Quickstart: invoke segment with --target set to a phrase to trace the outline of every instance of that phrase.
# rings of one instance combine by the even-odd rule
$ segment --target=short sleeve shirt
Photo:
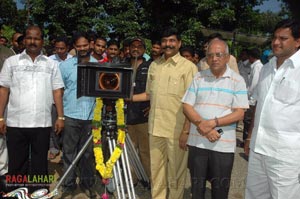
[[[191,85],[183,97],[182,102],[191,105],[203,119],[212,119],[222,117],[232,113],[234,108],[248,109],[248,101],[246,85],[243,78],[228,67],[222,77],[216,79],[210,70],[201,71],[195,76]],[[218,141],[212,143],[205,137],[200,135],[196,129],[195,125],[191,124],[190,134],[188,140],[188,145],[220,152],[234,152],[236,145],[236,124],[234,123],[229,125],[220,127],[224,133]]]
[[[180,135],[185,119],[182,106],[181,99],[189,86],[193,77],[197,72],[197,68],[195,64],[184,58],[178,53],[165,61],[164,56],[152,62],[149,68],[146,89],[146,93],[150,95],[150,99],[151,107],[149,115],[149,133],[155,136],[178,139]]]
[[[46,56],[42,55],[42,54],[35,58],[34,63],[27,53],[25,49],[22,53],[9,57],[4,63],[3,68],[0,74],[0,85],[10,89],[9,98],[7,109],[7,126],[23,128],[48,127],[52,126],[51,119],[51,112],[53,100],[53,90],[59,89],[64,87],[60,71],[57,63]]]

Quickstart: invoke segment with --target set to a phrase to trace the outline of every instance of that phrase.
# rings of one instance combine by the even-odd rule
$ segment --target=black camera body
[[[77,97],[86,96],[99,97],[112,99],[125,98],[130,98],[132,94],[131,89],[132,91],[133,79],[132,81],[133,69],[129,63],[96,63],[89,62],[85,63],[78,63],[77,84]]]

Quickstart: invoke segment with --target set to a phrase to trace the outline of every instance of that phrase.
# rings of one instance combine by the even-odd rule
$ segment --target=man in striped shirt
[[[228,197],[231,173],[232,169],[236,144],[236,122],[243,119],[245,109],[248,109],[248,103],[246,86],[243,78],[238,74],[228,67],[226,65],[229,60],[229,52],[227,44],[222,40],[214,40],[209,44],[206,56],[210,68],[199,72],[194,78],[192,83],[182,99],[184,113],[191,122],[190,132],[187,142],[189,149],[188,165],[190,170],[192,189],[192,198],[200,199],[205,197],[205,184],[207,179],[212,183],[212,198],[216,198],[220,199]]]

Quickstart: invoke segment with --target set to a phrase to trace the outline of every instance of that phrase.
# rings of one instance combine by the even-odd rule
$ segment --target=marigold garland
[[[116,162],[120,157],[122,153],[125,141],[126,135],[124,129],[125,125],[124,112],[124,100],[119,98],[116,102],[117,121],[118,133],[117,143],[115,148],[109,159],[108,159],[106,163],[104,163],[104,159],[103,155],[101,137],[101,132],[102,126],[101,121],[103,102],[101,98],[97,98],[96,101],[96,105],[94,110],[93,127],[92,131],[93,135],[94,149],[94,153],[96,164],[96,170],[99,172],[103,179],[108,179],[113,177],[113,168]]]

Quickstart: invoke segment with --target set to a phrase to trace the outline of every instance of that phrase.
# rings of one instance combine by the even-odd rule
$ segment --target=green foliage
[[[3,25],[1,31],[2,35],[6,37],[9,41],[11,40],[12,36],[15,32],[13,28],[13,27],[5,25]]]
[[[75,31],[83,31],[92,30],[98,33],[103,37],[108,37],[120,40],[134,36],[140,36],[150,39],[159,39],[161,31],[170,26],[176,27],[182,34],[182,39],[184,44],[194,45],[198,46],[205,38],[200,28],[209,28],[223,31],[260,35],[267,33],[271,33],[275,23],[282,18],[289,16],[288,8],[283,6],[283,11],[279,13],[260,13],[252,8],[266,0],[225,0],[221,1],[215,0],[137,0],[130,1],[126,0],[54,0],[22,0],[25,4],[25,10],[17,10],[13,0],[1,0],[0,5],[0,22],[14,28],[18,31],[23,30],[27,24],[32,23],[40,25],[44,28],[46,34],[53,35],[60,35],[64,34],[71,35]]]
[[[141,21],[142,16],[139,16],[140,12],[137,5],[134,1],[118,0],[107,0],[104,6],[108,16],[107,19],[107,24],[110,28],[110,37],[120,40],[122,40],[128,37],[134,36],[138,35],[142,27],[140,23]]]
[[[230,23],[236,21],[235,16],[235,11],[228,8],[225,8],[221,10],[213,10],[211,13],[211,15],[208,20],[211,25],[211,26],[215,27],[217,26],[222,27],[222,24]]]
[[[182,39],[183,45],[189,45],[196,46],[198,47],[201,42],[201,38],[203,38],[203,36],[200,30],[200,28],[204,28],[203,27],[200,21],[195,20],[197,19],[191,18],[187,20],[188,26],[190,28],[184,31],[183,32],[181,36],[182,36]]]

